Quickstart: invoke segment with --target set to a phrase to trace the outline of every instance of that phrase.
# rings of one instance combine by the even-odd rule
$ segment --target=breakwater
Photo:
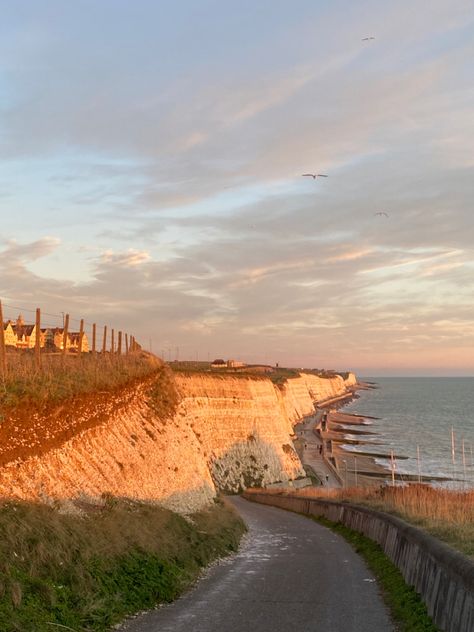
[[[342,524],[365,535],[379,544],[387,556],[400,570],[407,584],[413,586],[427,606],[428,612],[437,626],[445,632],[472,632],[474,628],[474,563],[466,557],[422,531],[391,515],[351,504],[286,495],[279,495],[262,492],[245,492],[244,497],[252,501],[270,505],[312,516],[323,517],[331,521]]]

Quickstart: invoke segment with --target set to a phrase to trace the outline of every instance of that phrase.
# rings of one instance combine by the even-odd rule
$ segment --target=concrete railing
[[[399,569],[408,585],[413,586],[426,605],[429,614],[440,629],[446,632],[474,632],[474,564],[470,559],[422,531],[391,515],[351,504],[287,495],[268,494],[264,492],[245,492],[244,497],[252,501],[274,506],[304,514],[324,517],[331,521],[342,524],[365,535],[379,544],[385,553]]]

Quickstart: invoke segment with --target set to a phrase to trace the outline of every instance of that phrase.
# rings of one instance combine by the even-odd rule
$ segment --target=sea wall
[[[342,524],[365,535],[378,543],[385,553],[400,570],[407,584],[413,586],[425,603],[429,614],[440,629],[447,632],[472,632],[474,628],[474,563],[468,558],[420,530],[393,516],[362,507],[349,504],[294,496],[282,496],[253,491],[243,494],[247,499],[258,502],[309,515],[322,516],[334,522]]]
[[[304,375],[290,380],[280,389],[267,378],[221,376],[206,374],[176,374],[173,381],[180,400],[173,418],[163,419],[156,413],[147,396],[150,379],[114,395],[101,393],[80,402],[71,401],[51,411],[43,418],[38,417],[2,424],[2,431],[8,433],[8,444],[17,448],[3,450],[0,455],[0,496],[33,500],[67,499],[82,494],[96,498],[105,493],[159,502],[173,510],[188,512],[196,510],[210,502],[218,490],[237,491],[249,486],[291,481],[305,475],[292,443],[293,425],[300,417],[314,412],[313,397],[340,396],[349,386],[338,376],[328,379]]]

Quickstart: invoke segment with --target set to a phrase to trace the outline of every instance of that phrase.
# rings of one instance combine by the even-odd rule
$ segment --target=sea
[[[374,389],[358,391],[359,397],[343,408],[344,412],[355,413],[378,418],[367,420],[369,430],[374,431],[373,441],[383,445],[345,446],[348,451],[362,450],[373,453],[393,453],[410,458],[405,460],[395,458],[395,466],[397,473],[444,477],[452,480],[433,484],[458,489],[474,488],[474,405],[474,377],[366,377],[359,380],[373,383]],[[381,465],[390,468],[390,460],[377,459]]]

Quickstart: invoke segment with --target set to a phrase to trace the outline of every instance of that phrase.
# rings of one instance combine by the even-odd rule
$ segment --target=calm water
[[[343,409],[347,412],[358,413],[379,417],[370,428],[378,434],[374,440],[382,441],[383,445],[359,448],[365,451],[380,452],[393,451],[411,458],[397,461],[397,470],[401,473],[418,474],[417,447],[420,446],[422,474],[453,477],[453,472],[456,478],[464,479],[466,483],[458,482],[456,486],[461,487],[465,486],[474,487],[473,451],[474,447],[474,408],[472,400],[474,396],[474,378],[362,378],[377,383],[377,390],[359,391],[360,398],[352,402]],[[455,434],[455,464],[453,468],[451,448],[451,430],[453,426]],[[462,456],[462,440],[464,438],[465,471]],[[387,466],[387,461],[383,460],[379,462]]]

